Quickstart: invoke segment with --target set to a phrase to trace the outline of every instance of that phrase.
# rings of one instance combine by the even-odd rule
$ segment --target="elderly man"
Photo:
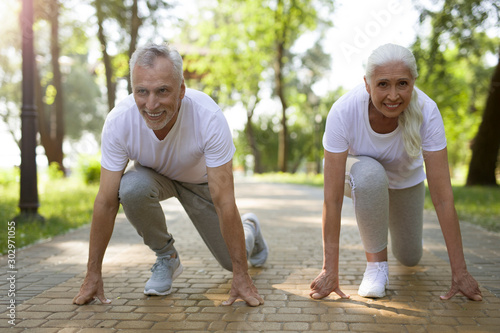
[[[184,87],[182,59],[178,52],[165,45],[149,45],[138,49],[131,57],[130,64],[133,93],[118,104],[107,117],[102,134],[102,153],[100,186],[95,201],[90,236],[88,267],[86,276],[79,293],[72,301],[76,304],[84,304],[96,298],[105,303],[109,302],[104,295],[102,276],[102,260],[112,232],[120,202],[127,217],[147,245],[156,253],[157,259],[151,270],[153,276],[147,281],[144,291],[145,295],[169,295],[172,290],[172,282],[183,270],[179,255],[174,246],[174,238],[168,231],[160,201],[173,197],[179,200],[204,241],[221,266],[234,273],[229,299],[222,304],[230,305],[237,299],[242,299],[251,306],[257,306],[264,303],[248,273],[247,257],[252,265],[259,267],[267,260],[268,247],[261,234],[259,221],[255,215],[250,213],[240,217],[235,201],[232,167],[232,159],[235,149],[226,119],[217,104],[206,94]],[[126,168],[129,160],[135,161]]]

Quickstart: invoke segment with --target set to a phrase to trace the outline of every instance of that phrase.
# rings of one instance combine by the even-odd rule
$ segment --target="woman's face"
[[[414,86],[415,80],[412,76],[408,67],[404,63],[398,62],[383,65],[376,67],[369,83],[365,76],[365,84],[367,92],[370,94],[372,102],[376,109],[386,117],[391,118],[396,118],[406,109],[410,102]]]

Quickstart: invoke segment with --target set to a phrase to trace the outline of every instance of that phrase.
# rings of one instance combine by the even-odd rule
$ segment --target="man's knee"
[[[122,178],[120,183],[119,194],[119,199],[122,205],[126,205],[130,203],[135,204],[149,200],[153,199],[159,195],[155,192],[153,187],[149,183],[143,179],[139,179],[133,174],[126,174]]]

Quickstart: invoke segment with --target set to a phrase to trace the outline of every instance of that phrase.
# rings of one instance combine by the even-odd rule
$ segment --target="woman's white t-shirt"
[[[148,128],[139,111],[132,94],[119,103],[107,116],[102,132],[101,149],[102,154],[101,165],[106,169],[112,171],[120,171],[124,169],[129,160],[133,160],[173,180],[198,184],[207,182],[207,167],[218,167],[230,161],[234,154],[235,148],[227,121],[218,105],[207,94],[191,89],[186,89],[177,120],[168,134],[163,140],[159,140],[152,130]]]
[[[323,146],[328,152],[338,153],[348,151],[352,155],[359,155],[371,157],[378,161],[386,170],[389,182],[389,188],[394,189],[407,188],[418,184],[425,179],[422,154],[413,159],[409,157],[404,148],[400,127],[388,134],[377,134],[371,127],[368,114],[369,96],[363,83],[343,96],[334,103],[328,115],[323,140]],[[422,150],[427,151],[438,151],[446,148],[446,140],[442,118],[435,102],[420,90],[414,87],[418,94],[418,100],[422,110],[423,122],[420,131],[422,142]]]

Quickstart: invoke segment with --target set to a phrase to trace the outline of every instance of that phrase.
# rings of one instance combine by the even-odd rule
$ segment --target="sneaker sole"
[[[362,297],[369,298],[381,298],[386,296],[386,292],[378,294],[376,293],[369,293],[363,294],[365,293],[359,293],[358,291],[358,295]]]
[[[144,293],[146,295],[148,295],[163,296],[171,294],[172,290],[172,287],[166,291],[162,292],[157,291],[153,289],[146,290],[145,288]],[[183,267],[181,263],[180,263],[179,267],[175,270],[173,275],[172,278],[172,283],[183,271]]]
[[[269,248],[266,241],[263,238],[264,247],[260,252],[256,253],[248,259],[253,267],[259,268],[263,266],[267,259],[269,251]],[[266,256],[263,258],[259,258],[259,255],[264,252],[266,253]],[[257,257],[257,259],[254,258]]]
[[[360,291],[358,288],[358,295],[362,297],[371,298],[381,298],[386,296],[386,293],[387,283],[384,288],[384,291],[380,293],[372,292],[366,292]]]

